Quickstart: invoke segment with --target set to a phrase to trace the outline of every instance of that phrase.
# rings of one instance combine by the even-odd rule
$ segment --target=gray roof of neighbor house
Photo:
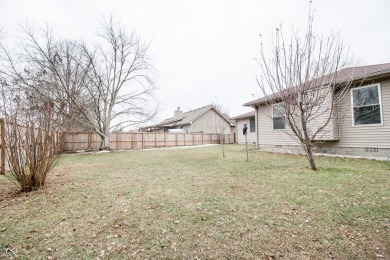
[[[219,111],[212,105],[209,105],[199,108],[186,112],[183,113],[183,117],[181,118],[170,118],[166,119],[159,123],[153,126],[156,127],[163,127],[165,128],[170,127],[174,127],[188,125],[200,117],[211,109],[213,109],[218,113],[227,121],[228,121],[231,126],[232,126],[236,125],[232,121],[228,115],[224,114]]]
[[[313,80],[314,82],[318,81],[324,86],[332,84],[336,85],[340,85],[347,82],[352,82],[362,80],[369,80],[376,77],[385,75],[390,74],[390,63],[384,63],[386,64],[381,64],[365,66],[353,67],[347,68],[340,70],[335,73],[333,73],[326,75],[321,78]],[[252,106],[258,104],[264,103],[270,100],[275,99],[279,96],[276,93],[245,103],[244,106]]]
[[[255,117],[255,110],[249,112],[233,117],[232,119],[236,120],[239,119],[243,119],[248,118]]]

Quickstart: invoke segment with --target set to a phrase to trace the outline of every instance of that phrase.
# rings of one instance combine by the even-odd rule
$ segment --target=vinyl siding
[[[352,117],[351,98],[350,89],[338,106],[336,115],[329,124],[327,131],[333,130],[333,138],[338,140],[324,142],[315,145],[318,146],[325,145],[331,147],[351,147],[390,148],[390,80],[385,81],[375,82],[374,83],[380,83],[382,120],[382,125],[369,125],[353,126]],[[265,105],[261,105],[257,110],[257,130],[259,144],[272,145],[301,145],[292,135],[291,130],[273,130],[272,109]],[[362,84],[362,86],[372,85],[371,84]]]
[[[333,110],[333,116],[329,119],[330,114],[332,111],[331,107],[332,105],[332,92],[333,90],[329,87],[325,87],[319,91],[318,100],[324,101],[313,109],[313,120],[308,123],[309,135],[312,136],[314,135],[316,131],[325,125],[324,129],[319,132],[314,139],[315,140],[319,141],[334,140],[338,140],[339,136],[338,135],[337,112],[337,110]],[[327,123],[328,118],[330,121]],[[313,132],[309,131],[313,129]]]
[[[349,91],[340,105],[339,111],[340,122],[340,141],[333,143],[329,143],[330,146],[347,147],[367,147],[390,148],[390,80],[380,82],[381,99],[382,121],[382,125],[367,125],[353,126],[352,115],[351,95]],[[365,84],[361,86],[367,86],[372,84]]]
[[[231,127],[230,125],[225,119],[212,109],[210,109],[210,110],[192,122],[192,124],[182,128],[186,129],[188,133],[194,132],[213,133],[220,133],[221,129],[225,128],[224,129],[224,134],[232,133],[231,132]]]
[[[247,124],[248,129],[247,132],[247,139],[248,143],[256,143],[256,131],[254,132],[250,132],[250,118],[246,118],[244,119],[237,119],[236,122],[236,129],[237,143],[240,144],[245,144],[245,137],[243,134],[243,130],[244,124]],[[254,117],[251,119],[255,119]]]
[[[259,144],[291,145],[295,145],[300,144],[291,130],[289,130],[286,121],[286,126],[287,130],[273,130],[272,108],[263,105],[258,108],[258,115],[259,119],[258,124],[259,134]],[[314,99],[324,100],[319,106],[313,109],[313,119],[308,123],[309,127],[309,134],[310,136],[314,135],[317,130],[325,124],[328,119],[330,112],[330,108],[332,104],[332,96],[330,87],[326,87],[318,92],[318,97],[314,97]],[[337,116],[331,118],[329,122],[322,131],[317,134],[315,140],[322,141],[336,140],[339,138],[338,133]]]
[[[274,130],[273,127],[272,112],[272,108],[266,105],[260,105],[257,110],[257,124],[258,144],[277,145],[301,145],[298,141],[292,138],[293,133],[287,127],[287,130]]]

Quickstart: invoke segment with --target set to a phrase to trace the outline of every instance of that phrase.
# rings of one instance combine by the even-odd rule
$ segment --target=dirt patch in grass
[[[244,147],[231,145],[226,147],[226,158],[222,158],[220,146],[192,149],[142,151],[116,153],[63,156],[51,175],[46,188],[27,194],[19,194],[4,177],[0,177],[0,258],[74,259],[191,258],[213,259],[220,258],[305,259],[385,259],[390,257],[389,247],[390,209],[390,163],[365,160],[318,157],[319,172],[312,172],[307,168],[305,158],[297,155],[281,155],[250,151],[250,162],[245,162]]]

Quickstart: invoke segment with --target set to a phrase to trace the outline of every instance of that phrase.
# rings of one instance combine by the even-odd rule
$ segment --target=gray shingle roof
[[[173,127],[182,126],[190,124],[211,109],[213,109],[229,122],[231,126],[234,126],[234,124],[227,115],[220,112],[212,105],[209,105],[202,107],[183,113],[183,117],[180,119],[170,118],[166,119],[159,123],[154,126],[157,127]]]
[[[236,120],[238,119],[242,119],[246,118],[255,117],[255,110],[249,112],[233,117],[232,119]]]
[[[315,79],[315,81],[321,82],[323,86],[331,84],[339,85],[351,81],[368,80],[374,77],[390,74],[390,63],[384,63],[386,64],[381,64],[365,66],[347,68],[337,71],[336,79],[334,81],[334,73],[330,74],[324,76],[325,80],[321,80],[324,78]],[[277,98],[277,93],[276,93],[245,103],[244,106],[251,106],[256,104],[260,104],[273,99]]]

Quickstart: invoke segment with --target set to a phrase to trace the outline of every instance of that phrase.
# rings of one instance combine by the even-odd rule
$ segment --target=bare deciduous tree
[[[81,54],[79,44],[75,42],[56,39],[52,29],[47,26],[44,30],[35,31],[33,26],[26,24],[21,30],[19,37],[18,47],[11,50],[6,47],[5,44],[0,44],[0,48],[2,56],[2,65],[0,69],[0,73],[6,80],[9,84],[13,84],[13,88],[23,90],[26,95],[25,102],[29,102],[29,106],[33,107],[43,101],[51,100],[54,106],[52,112],[56,114],[57,124],[61,124],[68,125],[70,120],[80,115],[80,106],[88,101],[88,97],[84,88],[86,77],[81,65],[85,60]]]
[[[102,24],[101,41],[99,45],[94,45],[83,42],[61,40],[56,38],[51,28],[47,27],[38,31],[28,24],[22,28],[21,40],[16,50],[12,51],[6,48],[5,44],[0,44],[0,48],[4,61],[0,69],[1,74],[10,81],[18,81],[23,88],[31,95],[30,102],[40,99],[52,99],[55,106],[62,114],[57,116],[62,118],[64,122],[71,119],[81,126],[97,132],[101,138],[101,149],[109,149],[109,142],[108,137],[110,132],[147,121],[154,117],[157,111],[156,102],[153,97],[155,85],[150,75],[153,69],[148,56],[149,45],[142,42],[135,33],[128,34],[119,23],[115,23],[113,17],[109,16]]]
[[[222,105],[217,102],[215,102],[212,104],[214,111],[215,109],[215,113],[209,113],[208,115],[207,122],[208,128],[211,133],[218,134],[219,138],[219,143],[221,144],[222,152],[223,157],[225,157],[225,151],[224,147],[225,139],[225,133],[227,129],[231,127],[229,125],[223,117],[227,117],[228,111],[224,109]]]
[[[293,31],[290,40],[285,39],[282,28],[277,28],[270,42],[270,58],[268,58],[261,42],[261,55],[259,62],[262,73],[262,78],[257,80],[262,92],[266,96],[267,104],[271,107],[278,124],[287,124],[285,132],[300,142],[306,154],[309,163],[312,170],[317,170],[312,148],[314,142],[321,142],[327,140],[327,136],[331,130],[331,122],[336,116],[337,104],[343,97],[351,81],[344,82],[343,87],[336,89],[340,70],[352,64],[349,52],[340,39],[339,35],[333,35],[326,36],[320,35],[313,30],[313,19],[312,12],[309,12],[308,25],[307,31],[302,36]]]
[[[153,97],[155,85],[150,75],[153,69],[148,56],[149,45],[142,42],[135,33],[128,34],[117,22],[116,24],[111,16],[103,22],[103,31],[101,35],[103,42],[100,46],[91,47],[84,43],[82,45],[82,49],[85,56],[88,61],[88,66],[84,68],[89,82],[85,86],[91,98],[88,107],[84,107],[82,111],[88,123],[83,125],[94,129],[102,138],[101,149],[109,149],[109,142],[108,138],[110,131],[120,129],[131,125],[143,123],[148,121],[154,117],[157,111],[157,107],[152,106],[156,103]]]

